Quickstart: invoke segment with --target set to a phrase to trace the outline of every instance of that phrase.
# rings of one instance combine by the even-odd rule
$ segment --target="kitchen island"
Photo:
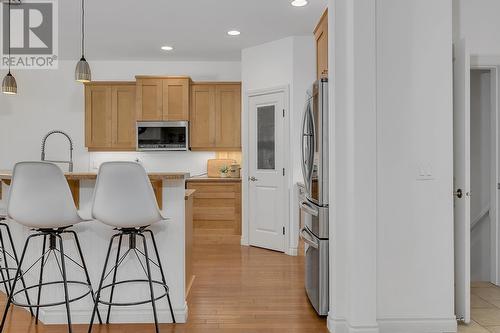
[[[157,223],[151,227],[155,235],[170,291],[173,308],[178,323],[186,322],[188,311],[186,300],[186,281],[191,281],[186,276],[186,267],[190,267],[190,263],[186,263],[186,233],[189,237],[190,231],[186,229],[186,217],[190,217],[186,210],[186,197],[185,181],[189,177],[189,173],[172,173],[159,172],[148,173],[160,208],[169,221]],[[73,228],[78,234],[94,288],[96,289],[102,270],[109,240],[115,232],[112,228],[96,221],[89,221],[77,225]],[[97,173],[84,173],[72,172],[65,174],[82,217],[91,220],[91,204]],[[150,303],[141,306],[125,307],[112,307],[110,323],[149,323],[154,321]],[[114,299],[121,302],[143,300],[149,296],[148,285],[119,286],[115,290]],[[89,323],[92,308],[92,302],[89,296],[71,304],[72,322],[77,323]],[[143,272],[137,258],[130,256],[123,263],[118,271],[118,279],[143,278]],[[40,309],[40,320],[47,324],[66,324],[66,314],[64,306]],[[15,241],[19,255],[26,238],[32,231],[13,221],[8,221]],[[1,191],[1,204],[5,207],[12,176],[12,171],[0,171]],[[42,304],[63,299],[63,290],[56,287],[44,287],[42,294]],[[160,323],[169,323],[171,319],[166,299],[156,301],[156,303]],[[43,278],[48,281],[61,278],[55,261],[52,257],[47,263]],[[83,272],[71,262],[68,266],[68,279],[85,281]],[[26,263],[33,263],[41,254],[41,240],[32,246],[27,255]],[[38,281],[38,266],[37,269],[29,272],[25,278],[28,285],[35,285]],[[73,258],[77,258],[76,246],[69,239],[65,244],[65,251]],[[83,290],[70,290],[70,295],[81,295]],[[104,300],[109,299],[109,294],[104,290],[102,296]],[[108,307],[102,306],[101,311],[104,318]],[[159,279],[159,273],[153,269],[153,277]],[[116,257],[116,244],[110,258]],[[36,294],[34,290],[29,296],[36,300]],[[160,296],[161,288],[155,289],[155,293]],[[108,269],[113,266],[108,264]]]

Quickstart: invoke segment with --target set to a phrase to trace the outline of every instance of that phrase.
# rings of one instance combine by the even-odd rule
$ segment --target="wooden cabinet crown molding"
[[[116,86],[121,85],[129,86],[130,85],[135,85],[136,81],[92,81],[90,82],[84,82],[84,86],[98,86],[102,85],[107,86],[112,85]]]
[[[135,76],[136,80],[141,79],[189,79],[191,82],[192,80],[190,76],[174,76],[156,75],[137,75]]]

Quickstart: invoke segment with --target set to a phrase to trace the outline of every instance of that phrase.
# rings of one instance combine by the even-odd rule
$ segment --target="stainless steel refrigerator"
[[[311,303],[319,315],[327,315],[329,308],[329,227],[328,172],[329,160],[328,153],[328,79],[317,80],[307,92],[307,99],[303,116],[301,154],[303,176],[306,191],[305,200],[300,201],[300,207],[305,217],[305,224],[300,233],[300,237],[304,240],[306,247],[305,272],[305,288]]]

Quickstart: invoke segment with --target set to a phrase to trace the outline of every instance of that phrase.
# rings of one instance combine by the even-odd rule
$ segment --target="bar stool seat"
[[[77,211],[66,179],[60,168],[54,164],[45,162],[21,162],[16,164],[14,168],[7,209],[8,218],[32,230],[31,234],[26,240],[5,308],[0,328],[2,333],[11,304],[32,308],[36,308],[36,322],[38,324],[39,308],[65,305],[67,314],[68,332],[72,333],[70,303],[90,295],[94,301],[94,294],[78,236],[76,232],[69,228],[83,221]],[[43,238],[41,256],[26,270],[22,269],[30,242],[36,238]],[[41,298],[42,288],[50,285],[62,285],[64,290],[64,300],[41,304]],[[44,282],[44,267],[51,256],[58,266],[62,280]],[[85,275],[85,281],[76,281],[68,280],[66,264],[67,259],[79,267]],[[65,253],[63,235],[73,238],[79,255],[77,260],[72,259]],[[23,277],[35,267],[39,263],[40,269],[38,280],[38,284],[26,286]],[[28,290],[38,289],[37,302],[33,304],[28,300],[26,304],[15,298],[23,292],[28,298]],[[68,289],[69,285],[85,286],[89,289],[76,297],[70,298]],[[15,290],[18,280],[24,281],[21,290]],[[98,311],[99,321],[101,319]]]
[[[153,311],[156,332],[159,332],[158,319],[155,302],[166,296],[173,324],[176,322],[170,298],[170,294],[154,234],[148,227],[154,224],[166,220],[160,211],[148,176],[142,165],[134,162],[108,162],[102,164],[99,170],[92,205],[92,218],[119,231],[111,237],[99,286],[96,292],[96,298],[88,332],[92,332],[94,317],[99,304],[107,305],[108,309],[106,323],[109,323],[110,315],[112,306],[127,306],[151,303]],[[115,286],[139,283],[147,283],[149,290],[149,299],[132,302],[117,302],[113,300]],[[117,271],[124,260],[130,253],[130,258],[136,258],[145,273],[145,279],[129,279],[117,281]],[[111,250],[115,239],[118,239],[118,247],[114,266],[106,273]],[[151,240],[156,258],[154,260],[150,258],[146,238],[147,234]],[[151,263],[157,267],[161,275],[161,282],[152,278]],[[101,296],[102,291],[111,287],[109,300],[103,300]],[[121,249],[124,237],[128,237],[128,248],[122,256]],[[155,295],[153,285],[160,285],[165,290],[159,295]],[[104,286],[104,280],[113,273],[111,282]],[[141,239],[142,247],[138,246],[137,239]]]

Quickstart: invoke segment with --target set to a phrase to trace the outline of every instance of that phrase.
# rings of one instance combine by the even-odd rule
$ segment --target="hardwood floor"
[[[304,290],[304,256],[292,257],[271,251],[239,245],[239,236],[195,236],[194,257],[194,272],[196,278],[188,299],[189,309],[188,324],[161,325],[161,333],[209,333],[213,332],[228,333],[238,332],[245,333],[273,333],[284,332],[291,333],[328,332],[325,319],[318,317],[309,303]],[[68,330],[65,325],[35,325],[28,312],[21,309],[17,309],[11,313],[4,333],[64,333]],[[154,325],[95,325],[94,333],[131,333],[154,332]],[[74,333],[87,332],[87,325],[73,325]],[[0,302],[4,305],[4,297]]]
[[[500,288],[488,282],[473,282],[471,286],[471,323],[468,325],[459,325],[458,333],[500,333]]]

